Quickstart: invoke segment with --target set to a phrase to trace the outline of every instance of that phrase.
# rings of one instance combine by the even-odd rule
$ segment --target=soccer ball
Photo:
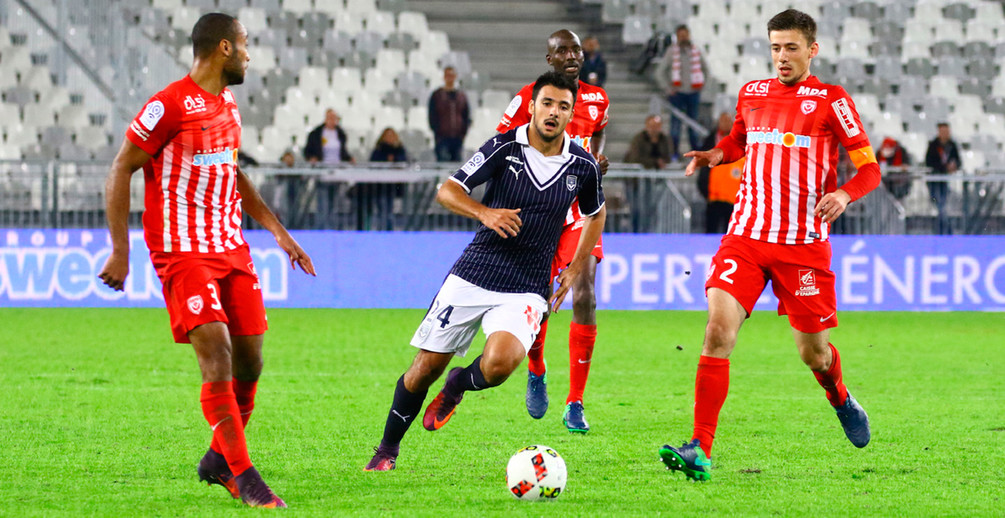
[[[511,457],[507,465],[507,488],[514,497],[521,500],[556,499],[565,488],[567,480],[567,471],[565,461],[554,449],[543,445],[526,446]]]

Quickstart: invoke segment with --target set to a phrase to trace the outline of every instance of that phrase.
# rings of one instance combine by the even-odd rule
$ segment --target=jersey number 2
[[[720,279],[732,285],[735,282],[729,276],[735,272],[738,267],[736,261],[732,259],[724,259],[723,262],[729,264],[729,268],[722,272],[719,276]]]

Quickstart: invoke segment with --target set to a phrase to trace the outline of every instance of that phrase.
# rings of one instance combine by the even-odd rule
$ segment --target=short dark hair
[[[578,80],[572,79],[565,75],[552,70],[539,76],[535,82],[532,91],[532,101],[536,99],[541,89],[545,86],[552,86],[561,89],[571,91],[573,98],[573,104],[574,106],[579,86]]]
[[[773,31],[798,30],[807,38],[809,44],[813,44],[816,40],[817,26],[815,20],[809,15],[801,11],[794,9],[788,9],[777,14],[768,21],[767,28],[769,35]]]
[[[221,40],[227,40],[236,44],[238,33],[235,17],[222,13],[208,13],[200,18],[193,28],[191,36],[193,47],[193,53],[195,57],[207,57],[217,48]]]
[[[677,25],[674,31],[675,33],[680,31],[683,30],[689,30],[688,26],[685,24],[680,24],[678,25]]]

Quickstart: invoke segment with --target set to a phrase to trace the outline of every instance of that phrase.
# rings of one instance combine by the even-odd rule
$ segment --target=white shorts
[[[485,290],[452,274],[445,280],[418,329],[409,344],[421,349],[433,352],[450,353],[464,357],[480,325],[487,337],[498,331],[505,331],[514,335],[528,352],[539,332],[542,318],[547,309],[547,303],[540,295],[531,293],[504,293]]]

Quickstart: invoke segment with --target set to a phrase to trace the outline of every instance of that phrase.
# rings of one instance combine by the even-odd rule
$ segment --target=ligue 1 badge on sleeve
[[[577,178],[574,174],[570,174],[566,176],[566,186],[569,191],[575,191],[577,186]]]

